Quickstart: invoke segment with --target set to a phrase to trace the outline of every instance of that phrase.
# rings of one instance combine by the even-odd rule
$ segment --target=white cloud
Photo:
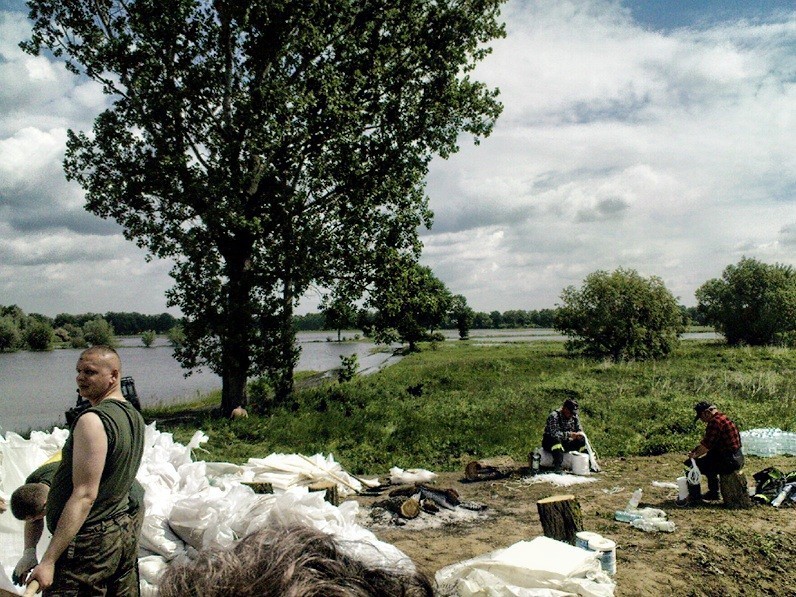
[[[796,50],[796,12],[764,21],[715,23],[661,31],[637,24],[619,2],[608,0],[511,0],[505,7],[508,37],[494,42],[494,50],[474,75],[500,90],[505,109],[492,136],[476,147],[463,140],[461,153],[432,163],[428,189],[436,219],[432,230],[423,233],[424,259],[453,292],[464,294],[478,310],[552,307],[567,284],[579,285],[592,270],[632,267],[644,275],[658,275],[685,304],[694,304],[693,290],[745,255],[769,262],[796,264],[796,85],[793,78]],[[16,44],[30,33],[23,13],[0,12],[0,295],[30,311],[135,310],[152,313],[164,310],[168,263],[144,263],[143,252],[121,237],[118,227],[83,212],[81,189],[65,182],[61,167],[66,129],[86,130],[108,101],[97,85],[67,73],[60,64],[21,53]]]

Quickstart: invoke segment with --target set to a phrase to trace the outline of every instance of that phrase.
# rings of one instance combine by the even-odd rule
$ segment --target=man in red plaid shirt
[[[719,474],[726,474],[741,469],[744,463],[744,457],[742,452],[740,434],[735,423],[713,405],[702,400],[694,406],[696,413],[696,420],[701,420],[707,424],[703,440],[689,454],[689,459],[695,459],[698,467],[703,475],[707,477],[708,485],[708,492],[702,495],[702,499],[711,500],[719,500]]]

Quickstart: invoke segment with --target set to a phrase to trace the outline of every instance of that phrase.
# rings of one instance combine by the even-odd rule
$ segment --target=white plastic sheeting
[[[573,595],[589,597],[609,597],[614,594],[615,584],[607,574],[602,571],[597,553],[574,547],[568,544],[544,537],[538,537],[530,541],[521,541],[509,547],[446,567],[436,573],[436,579],[442,595],[455,595],[459,597],[550,597]]]
[[[153,423],[146,428],[144,456],[137,477],[145,489],[145,519],[140,542],[140,559],[142,595],[156,595],[158,580],[170,561],[191,556],[199,549],[209,547],[227,547],[243,536],[264,528],[304,523],[334,536],[341,549],[371,565],[415,569],[411,560],[395,547],[377,539],[373,533],[355,522],[359,504],[351,500],[337,507],[325,501],[323,492],[310,492],[306,486],[321,481],[332,481],[338,484],[338,493],[344,495],[363,485],[347,473],[331,457],[318,454],[313,456],[273,454],[263,459],[252,459],[244,465],[193,461],[192,454],[208,437],[198,430],[186,446],[175,442],[171,434],[159,432]],[[35,469],[61,448],[68,433],[57,428],[50,434],[35,431],[29,441],[13,433],[0,440],[0,495],[7,497]],[[23,548],[23,523],[15,520],[9,511],[0,516],[0,587],[11,592],[23,592],[9,581],[10,576]],[[272,482],[275,494],[257,494],[242,482]],[[38,551],[40,556],[46,547],[49,536],[42,539]]]

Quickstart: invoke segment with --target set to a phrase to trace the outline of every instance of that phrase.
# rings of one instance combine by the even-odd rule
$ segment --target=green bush
[[[5,317],[0,317],[0,352],[17,350],[21,344],[21,334],[18,326],[12,318],[3,316]]]
[[[684,329],[682,313],[674,297],[658,277],[643,278],[635,270],[619,269],[611,273],[599,270],[588,276],[580,290],[570,286],[561,294],[562,304],[556,312],[554,324],[555,329],[570,337],[566,345],[568,351],[598,358],[608,357],[616,361],[657,359],[668,356],[677,345],[678,337]]]
[[[148,348],[152,346],[156,338],[156,333],[152,330],[148,330],[142,333],[141,338],[143,345]]]
[[[29,349],[35,351],[45,351],[52,350],[55,339],[54,331],[51,325],[43,321],[37,320],[32,320],[27,326],[24,333],[26,343]]]
[[[796,270],[789,266],[777,264],[771,265],[744,257],[737,265],[730,265],[725,268],[721,279],[711,279],[696,290],[698,308],[705,316],[725,337],[728,343],[733,345],[744,344],[755,346],[792,343],[796,328]]]
[[[87,343],[91,345],[104,345],[113,346],[116,342],[112,326],[104,318],[98,317],[89,321],[84,324],[82,329],[84,338]]]

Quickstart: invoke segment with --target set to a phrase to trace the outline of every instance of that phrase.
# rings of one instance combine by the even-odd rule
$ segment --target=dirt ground
[[[485,512],[446,522],[428,520],[434,515],[422,514],[426,521],[399,526],[372,519],[368,527],[381,539],[395,545],[413,559],[421,569],[432,576],[438,569],[543,534],[535,501],[556,494],[574,494],[582,507],[585,530],[595,531],[617,543],[616,596],[712,596],[759,595],[796,596],[796,507],[776,509],[770,506],[757,506],[749,510],[725,510],[718,501],[693,508],[681,508],[675,505],[676,489],[652,486],[653,481],[673,483],[682,472],[682,465],[674,455],[667,456],[600,459],[604,471],[595,475],[597,482],[560,488],[548,483],[530,484],[525,476],[491,481],[465,482],[463,473],[440,473],[433,484],[438,487],[455,489],[463,500],[477,501],[487,505]],[[678,528],[672,533],[647,533],[613,519],[614,512],[625,507],[634,489],[643,488],[641,505],[664,509]],[[770,458],[749,457],[744,470],[749,484],[753,483],[751,475],[769,466],[785,471],[796,470],[796,458],[783,456]],[[370,505],[383,498],[358,496],[364,517],[373,511]]]

